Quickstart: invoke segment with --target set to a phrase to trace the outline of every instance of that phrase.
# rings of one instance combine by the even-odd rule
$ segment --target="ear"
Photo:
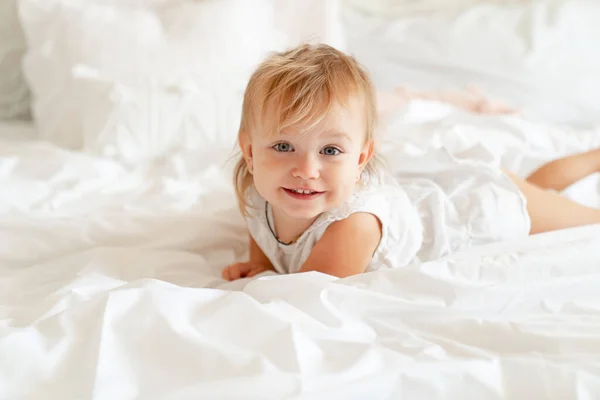
[[[374,154],[374,141],[370,140],[369,139],[364,145],[359,157],[359,168],[361,172],[363,171],[369,161],[370,161]]]
[[[240,131],[238,138],[238,143],[240,147],[243,156],[246,162],[247,167],[250,173],[254,172],[253,171],[253,167],[252,162],[253,162],[251,141],[249,135],[245,132]]]

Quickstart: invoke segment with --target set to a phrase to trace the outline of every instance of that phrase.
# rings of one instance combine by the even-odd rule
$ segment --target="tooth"
[[[300,194],[306,194],[304,195],[314,194],[315,192],[311,190],[297,189],[292,189],[293,192]]]

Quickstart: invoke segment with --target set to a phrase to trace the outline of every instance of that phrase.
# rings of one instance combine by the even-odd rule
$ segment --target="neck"
[[[273,221],[272,221],[277,238],[284,243],[293,243],[300,237],[305,230],[309,228],[314,221],[319,217],[317,216],[310,219],[298,219],[292,218],[281,212],[274,207],[272,209]]]

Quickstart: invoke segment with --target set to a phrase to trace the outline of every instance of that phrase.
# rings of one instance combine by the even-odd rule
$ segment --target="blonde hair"
[[[376,100],[373,85],[368,75],[353,57],[349,56],[330,46],[323,44],[311,45],[305,44],[287,51],[273,54],[260,64],[249,80],[244,95],[240,127],[238,134],[238,143],[243,135],[248,135],[258,130],[271,136],[287,128],[302,127],[310,128],[320,123],[326,116],[334,103],[345,104],[356,97],[364,103],[366,127],[366,140],[372,140],[376,123]],[[243,214],[247,214],[247,192],[253,183],[253,177],[249,171],[244,157],[240,156],[234,171],[234,183],[240,209]],[[375,172],[377,162],[375,154],[365,168],[371,172]]]

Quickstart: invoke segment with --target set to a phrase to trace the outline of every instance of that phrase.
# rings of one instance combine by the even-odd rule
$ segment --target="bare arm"
[[[368,213],[356,213],[343,220],[337,221],[330,225],[314,248],[299,272],[317,271],[342,278],[364,272],[370,262],[382,236],[381,224],[378,218]]]
[[[223,269],[222,276],[226,280],[231,281],[242,278],[248,278],[269,270],[275,270],[269,259],[266,256],[250,235],[249,240],[249,246],[250,260],[247,262],[241,262],[230,265]]]

